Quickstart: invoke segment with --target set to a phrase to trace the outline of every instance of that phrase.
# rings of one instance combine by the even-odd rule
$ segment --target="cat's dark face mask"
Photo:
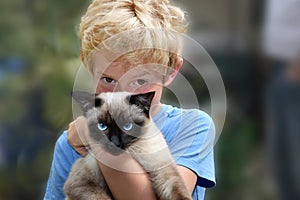
[[[143,132],[142,130],[145,125],[145,121],[149,121],[150,115],[150,110],[151,102],[156,92],[150,92],[143,94],[134,94],[126,93],[125,97],[123,93],[103,93],[99,95],[92,94],[85,92],[73,92],[72,97],[78,102],[86,117],[89,124],[88,125],[91,137],[105,148],[109,152],[113,154],[118,154],[122,152],[121,150],[125,150],[128,146],[141,136]],[[119,98],[113,100],[109,98]],[[108,139],[109,143],[106,142]]]

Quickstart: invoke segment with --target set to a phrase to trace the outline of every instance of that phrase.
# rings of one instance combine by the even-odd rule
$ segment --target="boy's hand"
[[[85,118],[86,117],[81,116],[76,119],[69,124],[68,133],[68,141],[69,143],[80,155],[84,156],[87,154],[87,150],[86,148],[88,145],[88,131],[87,122]]]

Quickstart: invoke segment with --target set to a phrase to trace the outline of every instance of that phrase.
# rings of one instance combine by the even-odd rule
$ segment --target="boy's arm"
[[[197,179],[197,175],[190,169],[186,167],[179,165],[177,165],[177,169],[182,178],[191,194],[194,190],[196,183]]]
[[[53,157],[52,165],[50,170],[50,174],[48,180],[47,186],[44,198],[44,200],[64,199],[65,197],[63,190],[64,183],[67,177],[72,165],[75,161],[76,159],[80,157],[72,148],[68,143],[67,140],[67,132],[64,132],[59,138],[56,143],[55,146]]]
[[[107,166],[99,162],[99,165],[104,175],[106,181],[115,199],[130,200],[138,200],[143,199],[152,200],[156,199],[150,182],[148,176],[146,172],[142,173],[135,173],[127,172],[124,170],[120,171]],[[191,194],[194,189],[196,183],[197,175],[188,168],[182,166],[178,166],[177,168],[189,190],[190,190]],[[139,164],[133,159],[132,159],[125,163],[126,166],[121,167],[130,167],[129,171],[133,168],[139,168],[142,170]]]
[[[99,163],[100,168],[104,175],[106,181],[115,199],[130,200],[139,200],[141,199],[154,200],[156,199],[150,182],[146,173],[133,173],[121,171],[111,168],[103,164]],[[128,161],[130,162],[134,165],[138,165],[133,159],[132,161]]]

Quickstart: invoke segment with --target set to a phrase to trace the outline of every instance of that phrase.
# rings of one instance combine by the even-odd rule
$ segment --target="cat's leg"
[[[108,187],[98,166],[97,160],[92,156],[88,154],[86,157],[78,159],[73,165],[69,176],[66,181],[64,186],[64,190],[68,200],[109,200],[113,199]]]
[[[177,170],[175,162],[166,144],[164,139],[161,134],[157,134],[152,137],[147,138],[139,140],[131,146],[129,150],[131,154],[139,163],[145,170],[149,175],[155,193],[160,200],[192,200],[191,194],[188,190],[182,178]]]
[[[65,200],[112,200],[113,198],[104,191],[103,190],[99,190],[99,188],[88,186],[90,187],[80,187],[76,188],[76,192],[72,192],[68,194]]]
[[[192,198],[191,194],[188,190],[176,168],[176,165],[172,164],[169,165],[164,167],[156,171],[149,171],[148,173],[155,193],[160,200],[192,200]]]
[[[157,153],[145,154],[132,154],[139,163],[145,170],[149,175],[149,177],[152,183],[152,186],[156,195],[159,200],[192,200],[191,194],[188,190],[182,178],[177,170],[176,164],[172,157],[169,153],[168,149],[163,150]]]

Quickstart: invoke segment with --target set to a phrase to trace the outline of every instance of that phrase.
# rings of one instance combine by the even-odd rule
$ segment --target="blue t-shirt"
[[[213,187],[215,184],[215,179],[214,156],[213,149],[215,133],[214,123],[213,122],[209,115],[202,111],[194,109],[182,109],[170,106],[171,105],[163,105],[160,110],[159,113],[154,116],[153,120],[160,129],[167,143],[171,153],[178,165],[184,166],[192,170],[197,176],[197,181],[196,186],[193,192],[193,200],[200,200],[204,199],[205,188]],[[58,139],[55,146],[53,159],[50,174],[48,181],[44,200],[63,200],[65,197],[63,190],[63,186],[68,176],[72,165],[77,159],[81,157],[70,145],[67,140],[67,132],[65,131]]]

